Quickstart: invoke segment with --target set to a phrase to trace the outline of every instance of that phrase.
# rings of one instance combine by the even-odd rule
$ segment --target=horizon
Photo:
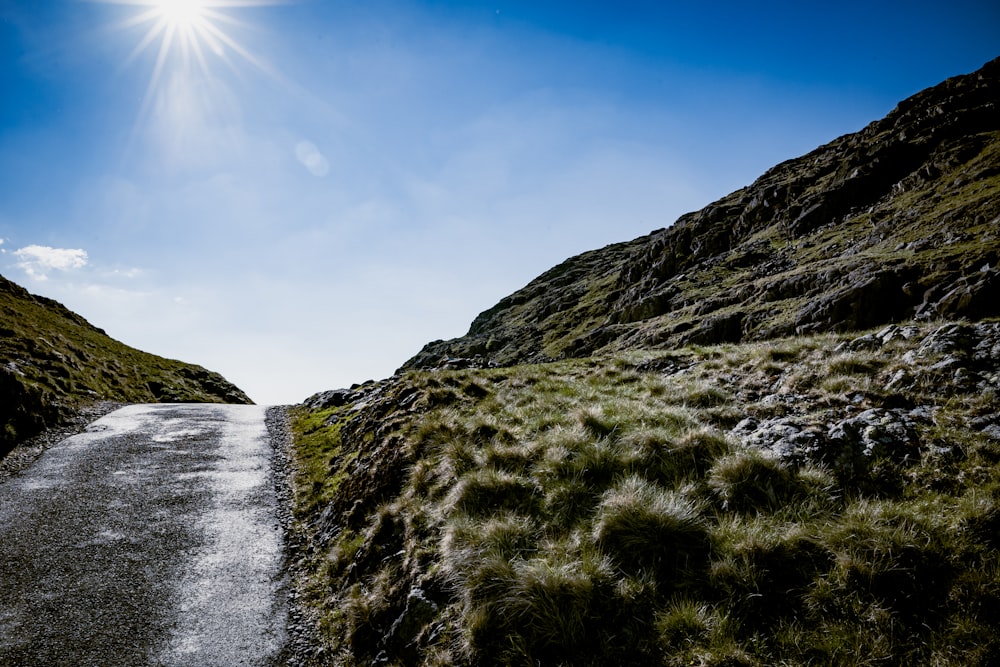
[[[475,316],[571,255],[645,235],[750,183],[768,169],[882,118],[904,99],[951,76],[969,73],[1000,54],[1000,6],[985,2],[955,2],[945,13],[930,3],[847,4],[817,9],[782,3],[676,8],[648,2],[598,3],[414,0],[328,3],[311,0],[190,0],[173,6],[152,0],[0,0],[0,90],[0,273],[36,294],[55,299],[129,346],[219,372],[261,404],[294,404],[319,391],[386,377],[430,341],[463,335]]]

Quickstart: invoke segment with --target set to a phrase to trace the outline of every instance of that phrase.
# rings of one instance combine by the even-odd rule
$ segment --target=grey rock
[[[963,362],[957,356],[949,355],[942,360],[930,366],[930,370],[933,371],[944,372],[955,371],[963,367]]]
[[[953,372],[953,380],[958,389],[959,388],[969,390],[976,386],[980,382],[981,378],[979,374],[966,368],[960,367]]]
[[[913,462],[919,455],[919,443],[914,424],[907,414],[900,410],[889,410],[875,408],[841,421],[830,428],[827,435],[831,442],[839,443],[851,453],[859,454],[867,459],[880,458],[887,458],[896,462]]]
[[[983,363],[995,369],[1000,361],[1000,323],[981,323],[976,325],[975,330],[976,336],[978,340],[973,350],[973,358],[976,362]]]
[[[743,419],[729,432],[747,446],[754,447],[769,452],[780,460],[795,465],[801,465],[811,460],[816,452],[822,448],[823,442],[822,434],[814,427],[802,424],[792,418],[781,417],[758,422],[752,418]]]
[[[436,618],[439,608],[437,604],[427,598],[425,591],[418,587],[412,587],[408,594],[404,611],[394,622],[389,632],[388,639],[398,646],[406,647],[412,645],[426,626]]]
[[[902,329],[898,325],[892,324],[885,327],[873,335],[881,342],[882,346],[883,345],[898,339],[906,339],[907,337]]]
[[[740,437],[748,435],[756,430],[759,424],[758,420],[752,417],[747,417],[736,424],[731,430],[731,434]]]
[[[742,339],[746,316],[745,312],[734,312],[706,318],[695,328],[682,337],[682,344],[710,345],[724,343],[736,343]]]
[[[345,389],[338,389],[320,392],[311,396],[304,401],[304,405],[313,410],[319,410],[328,409],[332,407],[341,407],[348,402],[352,391]]]
[[[927,357],[935,354],[942,355],[948,354],[955,355],[966,355],[972,349],[974,340],[974,330],[970,326],[959,323],[951,323],[940,327],[926,337],[916,351],[916,357]]]
[[[925,316],[982,318],[996,315],[1000,306],[1000,271],[987,269],[968,276],[963,276],[947,287],[946,293],[934,302],[922,305],[920,314]]]
[[[796,315],[799,334],[819,330],[841,331],[863,329],[902,315],[905,308],[902,289],[903,279],[891,271],[876,271],[870,274],[860,270],[857,276],[853,276],[841,287],[820,296],[801,308]]]
[[[892,376],[883,389],[890,392],[908,390],[912,388],[916,382],[912,374],[905,369],[898,369]]]
[[[843,343],[837,346],[836,351],[872,351],[880,349],[884,343],[883,339],[876,334],[868,334]]]
[[[930,406],[922,405],[911,410],[906,414],[911,420],[928,423],[933,423],[938,408]]]

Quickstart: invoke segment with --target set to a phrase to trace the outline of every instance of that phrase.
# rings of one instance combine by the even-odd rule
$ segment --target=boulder
[[[737,343],[742,339],[744,323],[747,314],[743,312],[732,312],[708,318],[682,337],[682,344],[710,345],[724,343]]]
[[[822,432],[814,426],[803,424],[793,418],[784,417],[768,419],[760,422],[751,417],[740,421],[729,433],[747,446],[765,450],[781,461],[793,465],[802,465],[811,461],[822,447],[824,438]]]
[[[914,423],[904,411],[896,409],[888,410],[880,408],[874,408],[843,420],[830,427],[827,436],[835,448],[841,450],[841,454],[838,458],[862,456],[866,459],[888,459],[897,463],[914,463],[919,457],[919,443]]]
[[[915,352],[915,356],[923,358],[933,355],[952,355],[967,356],[973,347],[975,339],[975,331],[971,326],[960,323],[950,323],[940,327],[925,338]]]
[[[334,407],[340,407],[350,402],[352,391],[345,389],[337,389],[320,392],[311,396],[304,401],[304,405],[312,410],[322,410]]]

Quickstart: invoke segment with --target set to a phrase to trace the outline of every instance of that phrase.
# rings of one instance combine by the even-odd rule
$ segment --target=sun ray
[[[204,26],[205,30],[213,34],[219,41],[228,46],[234,52],[238,54],[248,62],[262,70],[266,69],[265,65],[260,61],[251,53],[227,34],[212,23],[206,23]]]
[[[169,53],[174,31],[172,27],[168,25],[164,27],[165,33],[161,42],[154,69],[140,108],[140,118],[146,114],[154,96],[158,86]]]
[[[133,49],[123,62],[123,66],[127,66],[132,62],[153,43],[160,34],[165,30],[166,26],[159,23],[155,23],[149,29],[145,35]]]
[[[128,31],[145,28],[138,41],[124,60],[123,67],[131,64],[158,42],[154,64],[140,110],[140,117],[146,113],[168,69],[176,67],[176,72],[188,76],[195,75],[212,79],[212,58],[217,59],[230,69],[237,72],[237,58],[266,74],[277,76],[270,66],[231,34],[232,29],[245,29],[253,27],[250,23],[232,15],[233,11],[245,8],[258,8],[287,3],[292,0],[89,0],[90,2],[136,8],[136,13],[120,20],[111,27],[116,30]]]
[[[151,128],[156,134],[146,136],[170,137],[171,151],[176,149],[176,137],[183,136],[200,123],[212,123],[219,111],[230,107],[228,86],[216,70],[220,66],[237,77],[243,77],[239,64],[245,64],[274,80],[284,83],[284,77],[238,38],[257,26],[232,14],[244,8],[260,8],[293,3],[298,0],[82,0],[88,2],[118,7],[119,14],[109,25],[111,31],[136,34],[136,41],[120,66],[121,71],[141,58],[153,60],[129,138],[126,153]]]
[[[189,27],[199,22],[204,11],[206,3],[201,0],[159,0],[157,7],[164,20],[169,23],[182,28]]]

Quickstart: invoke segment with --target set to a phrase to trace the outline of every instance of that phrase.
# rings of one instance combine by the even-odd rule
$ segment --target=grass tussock
[[[709,487],[721,504],[723,509],[739,513],[773,512],[804,495],[806,490],[793,471],[773,457],[757,449],[745,449],[725,456],[717,460],[709,472],[707,482]]]
[[[698,505],[676,491],[668,491],[637,476],[624,479],[604,494],[593,525],[592,536],[596,547],[611,557],[624,571],[635,574],[643,571],[654,573],[665,583],[673,584],[683,580],[678,574],[697,570],[704,566],[708,550],[708,536],[706,522]]]
[[[539,490],[530,479],[492,468],[487,468],[467,473],[455,487],[451,495],[453,507],[455,512],[471,516],[488,517],[504,511],[532,514],[537,512],[540,501]]]

